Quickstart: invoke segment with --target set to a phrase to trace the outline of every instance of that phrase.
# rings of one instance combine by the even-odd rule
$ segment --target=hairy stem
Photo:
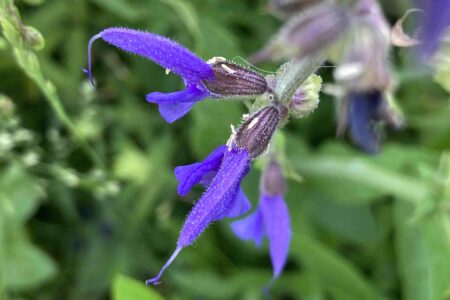
[[[281,103],[286,103],[290,101],[295,92],[304,82],[310,75],[314,73],[317,69],[326,59],[321,55],[318,56],[306,57],[300,60],[294,60],[285,65],[275,87],[275,93],[277,97]]]

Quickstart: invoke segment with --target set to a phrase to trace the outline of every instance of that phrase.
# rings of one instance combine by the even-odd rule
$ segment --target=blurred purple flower
[[[285,183],[281,168],[273,158],[266,167],[262,178],[260,202],[256,211],[244,219],[231,223],[233,232],[240,238],[244,240],[251,240],[259,247],[264,237],[267,236],[270,246],[270,253],[273,269],[273,277],[269,285],[277,278],[279,277],[283,269],[287,259],[291,237],[290,219],[288,209],[284,201],[283,196],[285,192]]]
[[[205,62],[190,51],[177,43],[167,38],[152,33],[124,28],[109,28],[102,31],[90,39],[88,47],[88,66],[87,73],[92,84],[91,48],[94,41],[100,38],[108,43],[121,49],[147,58],[155,62],[164,68],[180,76],[183,80],[185,84],[185,90],[171,93],[166,93],[154,92],[147,95],[146,101],[159,104],[159,109],[160,113],[167,122],[171,123],[183,116],[190,110],[195,103],[204,99],[210,95],[202,81],[207,80],[213,81],[215,78],[212,67]]]
[[[348,95],[348,125],[351,138],[355,144],[368,153],[377,153],[380,149],[380,131],[378,127],[380,122],[382,119],[382,111],[385,104],[385,101],[381,92],[377,90],[375,90],[368,92],[353,92]]]
[[[422,55],[426,58],[430,58],[435,52],[438,48],[441,40],[446,31],[450,25],[450,0],[420,0],[419,5],[424,11],[424,14],[422,26],[422,36],[421,51]]]

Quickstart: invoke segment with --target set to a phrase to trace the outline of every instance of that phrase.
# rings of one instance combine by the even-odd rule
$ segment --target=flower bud
[[[317,75],[313,74],[307,79],[295,93],[289,105],[289,113],[293,116],[297,118],[302,118],[307,116],[313,112],[318,106],[320,100],[319,97],[319,93],[321,89],[322,81],[321,77]]]
[[[40,32],[36,29],[34,27],[28,26],[24,26],[23,29],[23,36],[25,41],[33,50],[38,51],[44,48],[45,44],[45,42],[44,38]]]
[[[233,63],[227,61],[223,58],[219,57],[215,57],[208,62],[212,67],[215,77],[215,81],[202,81],[212,95],[218,98],[230,98],[251,97],[263,94],[267,91],[267,82],[263,76],[253,71]]]
[[[322,85],[322,81],[321,77],[315,74],[311,74],[305,81],[296,91],[287,106],[289,115],[295,118],[302,118],[307,116],[313,112],[318,106],[320,100],[319,95]],[[277,77],[270,75],[266,77],[270,89],[275,89],[277,82]]]
[[[285,181],[281,167],[277,161],[272,157],[266,165],[261,180],[261,191],[266,194],[271,196],[280,195],[284,194],[286,190],[286,185]]]
[[[243,148],[247,150],[251,159],[255,159],[263,153],[265,152],[276,129],[281,119],[281,108],[277,106],[272,105],[265,107],[248,117],[236,132],[233,141],[238,148]]]

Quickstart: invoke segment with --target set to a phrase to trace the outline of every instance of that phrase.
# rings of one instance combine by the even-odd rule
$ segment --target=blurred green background
[[[185,216],[201,193],[201,188],[182,198],[177,195],[173,167],[196,162],[229,137],[231,124],[238,124],[246,106],[237,102],[207,101],[197,104],[189,115],[169,126],[159,115],[156,106],[145,102],[144,95],[152,91],[176,91],[182,84],[180,79],[145,59],[129,55],[99,41],[93,47],[95,90],[90,87],[82,70],[87,64],[87,41],[105,27],[119,26],[143,29],[172,37],[204,58],[223,56],[238,62],[261,47],[280,28],[281,22],[267,12],[265,0],[26,0],[21,1],[1,0],[0,23],[3,34],[0,38],[0,299],[262,299],[261,289],[272,276],[267,244],[261,250],[232,236],[228,220],[215,223],[200,237],[196,245],[184,250],[156,287],[144,287],[145,279],[154,276],[173,250]],[[320,107],[308,118],[291,122],[284,130],[287,159],[292,169],[287,198],[292,221],[293,237],[287,268],[271,292],[273,299],[450,299],[450,157],[446,152],[450,147],[450,118],[448,64],[441,63],[437,81],[415,63],[412,50],[399,49],[391,53],[398,84],[395,96],[406,117],[407,126],[404,130],[387,132],[383,151],[375,157],[362,154],[347,142],[334,138],[336,118],[334,99],[322,94]],[[244,190],[255,205],[258,199],[259,169],[254,167],[244,182]],[[392,23],[408,8],[408,1],[382,1],[386,15]],[[326,83],[331,81],[331,69],[323,68],[318,71]],[[275,71],[278,65],[266,63],[264,70]]]

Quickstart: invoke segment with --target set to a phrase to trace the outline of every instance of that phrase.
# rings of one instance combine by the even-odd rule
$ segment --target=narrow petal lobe
[[[260,205],[268,238],[270,245],[270,254],[274,271],[274,278],[278,277],[281,273],[283,269],[287,259],[291,237],[290,221],[288,209],[282,196],[271,196],[263,194],[260,201]]]
[[[227,147],[224,145],[218,147],[211,153],[201,162],[196,163],[184,166],[179,166],[175,168],[174,172],[176,177],[178,181],[178,191],[179,195],[183,196],[187,195],[193,186],[200,183],[206,174],[210,172],[216,172],[220,167],[225,151],[227,151]]]

